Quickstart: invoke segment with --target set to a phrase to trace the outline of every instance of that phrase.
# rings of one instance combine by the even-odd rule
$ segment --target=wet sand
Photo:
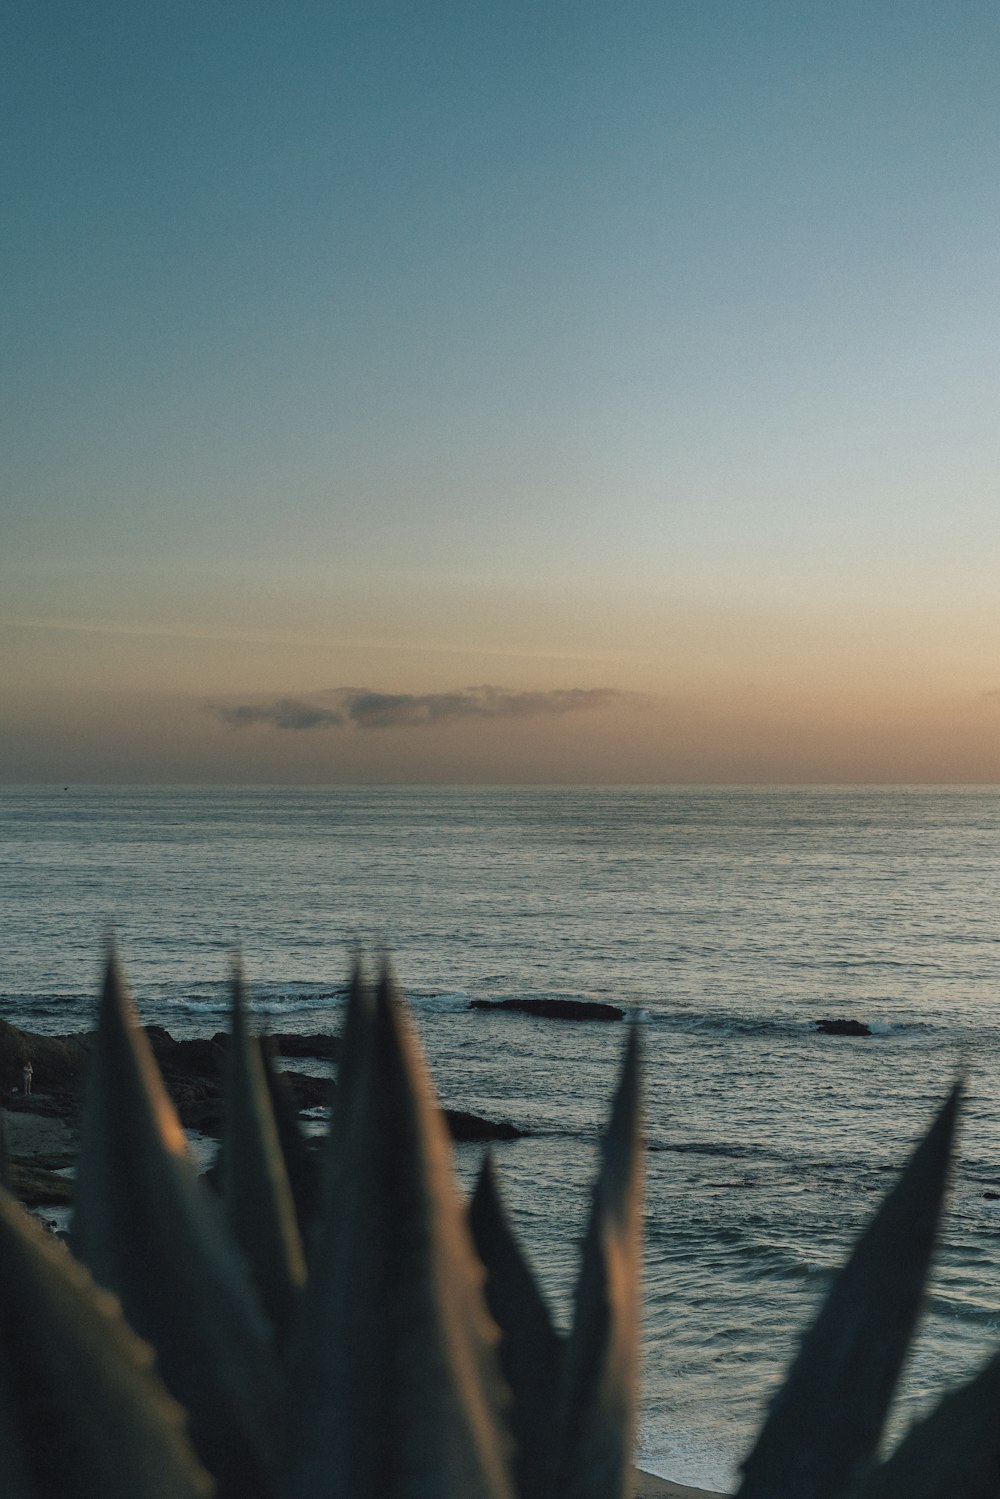
[[[724,1499],[724,1496],[672,1482],[654,1475],[648,1474],[636,1469],[635,1499]]]

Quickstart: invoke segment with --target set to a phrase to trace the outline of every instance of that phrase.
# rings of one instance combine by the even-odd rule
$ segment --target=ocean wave
[[[318,993],[305,993],[283,987],[261,991],[259,987],[250,995],[250,1010],[262,1018],[307,1012],[319,1012],[342,1006],[344,994],[328,990]],[[173,1001],[161,1002],[175,1005],[179,1015],[186,1019],[199,1015],[228,1015],[231,1009],[231,995],[228,988],[222,993],[187,995]]]
[[[750,1143],[738,1144],[731,1142],[692,1140],[686,1141],[649,1142],[648,1147],[649,1153],[662,1153],[684,1155],[699,1155],[724,1158],[747,1159],[775,1158],[777,1152],[766,1147]]]
[[[41,1034],[69,1034],[90,1029],[96,1024],[97,998],[95,992],[22,996],[16,995],[0,998],[0,1018],[20,1028],[32,1030]]]
[[[406,994],[408,1001],[417,1012],[423,1010],[439,1013],[451,1013],[468,1010],[472,996],[466,990],[436,991],[426,991],[407,989]]]
[[[1000,1327],[1000,1310],[995,1303],[966,1296],[932,1289],[925,1301],[925,1315],[996,1332]]]

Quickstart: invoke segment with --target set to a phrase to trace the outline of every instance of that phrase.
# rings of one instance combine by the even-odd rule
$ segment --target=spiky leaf
[[[197,1462],[186,1435],[183,1413],[154,1372],[152,1350],[127,1327],[116,1299],[100,1289],[64,1247],[43,1232],[7,1192],[0,1191],[0,1492],[8,1499],[46,1499],[55,1495],[71,1495],[76,1499],[204,1499],[214,1491],[210,1479]]]
[[[273,1042],[266,1034],[258,1039],[262,1065],[294,1205],[300,1236],[307,1259],[322,1211],[322,1176],[318,1154],[310,1148],[299,1124],[295,1103],[284,1075],[276,1069]]]
[[[180,1123],[165,1090],[114,958],[108,962],[84,1105],[72,1235],[73,1248],[101,1283],[117,1293],[130,1324],[154,1345],[165,1384],[190,1413],[192,1441],[219,1484],[220,1495],[256,1496],[270,1493],[276,1455],[275,1416],[281,1392],[270,1351],[270,1333],[244,1264],[228,1238],[218,1204],[198,1179]]]
[[[222,1190],[227,1219],[234,1238],[249,1262],[262,1303],[281,1338],[288,1326],[296,1300],[307,1276],[299,1228],[260,1050],[247,1025],[242,977],[234,968],[230,1043],[227,1055],[226,1117],[222,1154]]]
[[[331,1123],[324,1163],[324,1213],[329,1217],[338,1179],[344,1163],[346,1144],[352,1138],[365,1089],[369,1086],[371,1063],[370,1052],[374,1029],[374,995],[360,955],[356,952],[351,970],[337,1072],[337,1084],[331,1099]]]
[[[638,1314],[641,1268],[643,1155],[641,1124],[638,1027],[630,1027],[623,1068],[604,1142],[575,1296],[573,1328],[565,1351],[557,1428],[553,1491],[557,1499],[622,1499],[630,1489],[638,1372]]]
[[[948,1174],[960,1089],[956,1087],[837,1277],[778,1394],[746,1464],[739,1499],[831,1499],[846,1489],[875,1451],[921,1303]]]
[[[486,1153],[470,1206],[469,1219],[475,1248],[485,1268],[487,1306],[500,1330],[500,1364],[513,1396],[509,1419],[516,1450],[515,1471],[519,1499],[542,1499],[548,1492],[551,1466],[555,1391],[559,1388],[562,1346],[543,1298],[511,1228],[499,1196],[491,1156]]]
[[[496,1331],[482,1302],[481,1277],[451,1173],[450,1147],[413,1033],[385,972],[373,1004],[361,983],[353,985],[340,1070],[332,1209],[326,1239],[317,1253],[316,1287],[303,1312],[318,1333],[300,1371],[298,1390],[304,1406],[288,1448],[288,1499],[355,1499],[372,1494],[382,1499],[512,1499],[499,1411],[503,1396],[495,1354]]]
[[[851,1492],[851,1499],[963,1499],[993,1499],[1000,1491],[1000,1355],[991,1360],[972,1381],[944,1397],[932,1414],[912,1427],[889,1459],[864,1478]]]

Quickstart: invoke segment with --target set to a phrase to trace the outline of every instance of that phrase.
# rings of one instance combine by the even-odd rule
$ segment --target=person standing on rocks
[[[25,1095],[30,1095],[32,1090],[33,1068],[31,1060],[27,1059],[22,1069],[23,1083],[23,1090]]]

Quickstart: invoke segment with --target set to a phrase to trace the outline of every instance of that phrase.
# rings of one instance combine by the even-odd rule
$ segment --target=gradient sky
[[[1000,12],[992,3],[723,3],[719,0],[541,3],[187,3],[158,6],[13,2],[5,34],[2,383],[3,494],[0,498],[0,780],[993,781],[1000,779]]]

